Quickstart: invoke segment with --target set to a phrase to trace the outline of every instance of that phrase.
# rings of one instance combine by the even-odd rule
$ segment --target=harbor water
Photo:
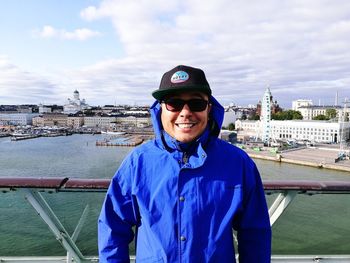
[[[105,135],[90,135],[86,134],[48,138],[44,137],[14,142],[7,137],[0,139],[0,177],[44,177],[111,178],[123,159],[134,148],[130,147],[106,147],[96,146],[96,140],[103,140]],[[317,195],[311,196],[299,195],[273,227],[273,254],[350,254],[350,195]],[[0,256],[30,256],[65,255],[64,250],[45,224],[25,199],[24,194],[20,192],[9,191],[0,195],[0,231],[1,235],[0,244]],[[86,207],[89,211],[88,218],[77,240],[77,245],[84,255],[97,255],[97,237],[96,220],[102,204],[105,193],[48,193],[41,193],[54,211],[68,232],[73,233],[83,211]],[[329,180],[350,181],[350,173],[261,160],[255,160],[263,180]],[[270,203],[275,196],[268,196]],[[329,240],[333,241],[333,245],[329,245]]]

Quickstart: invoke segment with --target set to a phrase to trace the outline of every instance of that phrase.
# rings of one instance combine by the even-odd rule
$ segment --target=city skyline
[[[283,108],[291,108],[292,99],[312,99],[315,105],[333,105],[338,91],[339,105],[349,94],[350,81],[349,70],[350,52],[348,48],[350,41],[350,3],[346,1],[276,1],[251,1],[247,3],[236,1],[170,1],[111,1],[83,0],[58,2],[35,0],[25,1],[2,1],[0,12],[0,32],[1,36],[0,57],[0,104],[64,104],[76,88],[90,105],[130,104],[145,105],[153,103],[151,92],[157,88],[162,74],[179,63],[200,67],[205,71],[215,97],[224,105],[231,103],[238,105],[257,104],[268,85],[273,96]]]

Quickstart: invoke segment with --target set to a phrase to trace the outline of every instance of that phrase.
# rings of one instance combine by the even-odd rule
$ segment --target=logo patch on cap
[[[184,82],[189,79],[189,74],[184,71],[178,71],[174,73],[171,78],[171,82],[174,83],[180,83]]]

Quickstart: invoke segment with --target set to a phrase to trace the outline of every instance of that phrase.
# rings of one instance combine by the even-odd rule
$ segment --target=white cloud
[[[73,32],[67,32],[63,31],[62,33],[62,37],[63,39],[84,40],[98,36],[101,36],[101,33],[84,28],[80,29],[77,29]]]
[[[47,26],[44,26],[41,32],[38,32],[38,34],[44,38],[51,38],[57,36],[58,32],[53,27],[49,26],[45,25]]]
[[[290,106],[291,99],[310,98],[316,101],[321,97],[325,100],[329,99],[328,103],[332,103],[335,92],[339,90],[339,96],[349,97],[350,79],[349,75],[350,53],[350,2],[345,0],[289,0],[285,1],[273,0],[260,1],[202,0],[174,1],[150,0],[105,0],[97,6],[89,6],[80,12],[80,17],[91,23],[101,18],[112,23],[117,37],[123,48],[125,56],[117,59],[110,59],[69,72],[63,72],[58,78],[56,87],[65,95],[77,88],[89,102],[98,104],[119,102],[152,102],[150,92],[158,87],[162,73],[179,64],[187,64],[203,68],[213,89],[213,93],[224,103],[234,102],[240,104],[257,103],[268,84],[274,96],[284,106]],[[102,34],[88,29],[68,31],[50,26],[46,26],[36,32],[40,37],[85,40]]]
[[[83,41],[91,38],[98,37],[102,35],[102,33],[85,28],[76,29],[76,30],[70,32],[63,29],[56,29],[52,26],[46,25],[40,30],[34,30],[34,35],[38,37],[45,38],[56,38],[66,40],[76,40]]]
[[[34,73],[22,70],[18,67],[10,62],[6,56],[0,56],[0,88],[1,86],[0,104],[22,104],[31,103],[52,102],[57,101],[58,96],[57,92],[59,92],[55,83],[42,76],[37,75]]]
[[[190,0],[185,2],[181,1],[172,1],[168,6],[161,1],[117,1],[103,1],[100,6],[88,8],[82,11],[85,18],[91,20],[103,18],[111,19],[117,34],[131,62],[137,64],[143,63],[151,65],[146,71],[154,74],[157,70],[168,69],[177,64],[186,63],[201,67],[205,70],[216,94],[226,100],[241,101],[255,103],[259,98],[246,96],[244,91],[254,88],[256,96],[261,96],[266,86],[270,83],[272,92],[276,89],[276,95],[292,94],[283,96],[284,104],[289,105],[289,100],[308,96],[316,100],[318,95],[329,96],[337,89],[345,96],[347,92],[350,55],[348,47],[350,43],[350,2],[341,0],[333,1],[322,0],[304,1],[238,1],[221,0],[215,1]],[[313,92],[318,86],[322,93]]]

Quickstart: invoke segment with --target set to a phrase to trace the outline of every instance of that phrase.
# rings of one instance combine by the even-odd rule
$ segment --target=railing
[[[97,218],[110,179],[43,178],[17,178],[1,177],[0,182],[1,199],[0,212],[0,232],[3,236],[0,240],[0,262],[98,262],[96,226]],[[350,182],[339,182],[331,181],[325,182],[303,181],[265,181],[264,186],[269,206],[270,221],[273,226],[273,247],[276,252],[272,258],[272,262],[350,262]],[[309,225],[308,230],[303,229],[304,225]],[[340,213],[335,219],[334,213]],[[325,207],[329,209],[334,211],[325,211]],[[287,220],[279,220],[283,216]],[[38,239],[30,239],[33,235]]]

